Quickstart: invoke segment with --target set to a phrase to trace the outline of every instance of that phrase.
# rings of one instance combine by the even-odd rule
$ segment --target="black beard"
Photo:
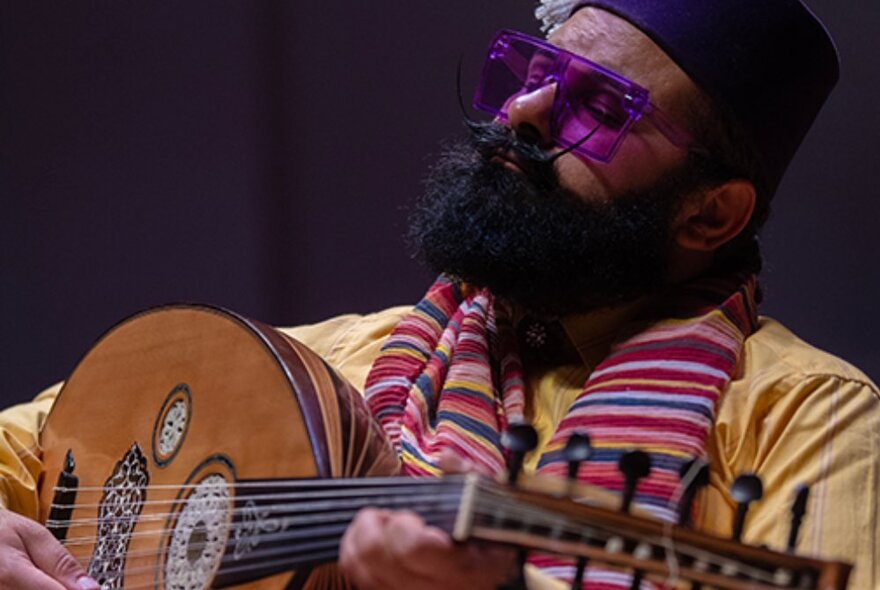
[[[476,286],[484,287],[533,313],[552,317],[618,305],[661,290],[667,284],[668,260],[672,244],[670,225],[685,195],[693,188],[685,167],[646,190],[604,198],[582,198],[560,186],[552,157],[531,145],[523,143],[505,127],[495,124],[471,124],[471,142],[450,147],[432,170],[426,182],[426,190],[411,219],[409,236],[417,254],[434,272],[445,273]],[[503,149],[515,154],[526,172],[520,175],[492,159]]]

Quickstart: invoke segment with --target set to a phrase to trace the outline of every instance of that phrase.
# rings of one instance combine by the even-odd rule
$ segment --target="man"
[[[854,368],[806,345],[774,321],[754,315],[760,257],[756,237],[783,172],[837,78],[837,57],[827,33],[805,6],[795,0],[549,1],[539,11],[553,30],[548,43],[512,32],[501,33],[493,44],[477,94],[477,106],[496,115],[495,124],[470,123],[472,142],[449,151],[434,169],[410,234],[427,264],[444,274],[415,309],[394,309],[363,317],[347,316],[290,331],[364,391],[369,406],[398,449],[404,474],[429,475],[451,470],[501,471],[505,465],[499,437],[513,422],[530,421],[538,431],[538,449],[527,458],[527,469],[551,476],[561,474],[561,446],[572,433],[588,432],[595,450],[578,475],[582,481],[618,491],[623,484],[614,466],[626,448],[644,448],[652,460],[651,472],[637,491],[637,500],[660,519],[675,520],[679,469],[692,457],[709,458],[711,483],[699,501],[698,527],[728,535],[734,511],[728,488],[738,474],[753,471],[764,480],[764,499],[751,512],[744,540],[782,548],[788,531],[786,514],[796,483],[811,485],[811,514],[802,533],[801,550],[856,562],[853,588],[879,587],[880,575],[874,542],[878,524],[876,489],[880,437],[877,388]],[[342,570],[360,588],[492,588],[509,578],[517,560],[499,548],[454,545],[448,536],[409,513],[366,509],[351,524],[341,547]],[[4,511],[0,539],[0,580],[5,587],[94,588],[94,583],[35,525]],[[34,516],[35,434],[57,390],[51,390],[32,405],[4,415],[4,502],[16,511]],[[542,587],[575,577],[571,562],[538,555],[527,570],[529,586]],[[585,578],[587,587],[630,587],[626,574],[591,567]]]

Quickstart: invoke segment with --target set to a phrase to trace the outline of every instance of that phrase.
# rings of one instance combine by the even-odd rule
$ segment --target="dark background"
[[[363,312],[417,300],[430,280],[401,246],[407,210],[441,141],[462,131],[455,92],[455,63],[463,56],[467,89],[493,30],[506,26],[536,32],[531,1],[485,0],[330,2],[277,1],[113,2],[0,2],[0,233],[2,325],[0,331],[0,403],[22,401],[65,375],[103,329],[143,307],[176,301],[211,302],[280,326],[308,322],[343,312]],[[812,0],[811,4],[835,34],[843,60],[843,80],[807,140],[775,200],[776,211],[766,231],[765,312],[783,321],[803,338],[853,361],[874,378],[880,377],[876,306],[880,292],[875,231],[880,183],[878,179],[880,4],[875,0]]]

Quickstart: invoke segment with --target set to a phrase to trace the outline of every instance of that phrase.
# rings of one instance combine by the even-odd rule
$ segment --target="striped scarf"
[[[744,341],[756,327],[755,278],[731,277],[723,279],[707,279],[681,287],[661,301],[659,319],[637,325],[612,345],[609,355],[595,368],[539,459],[539,474],[565,476],[568,466],[561,453],[568,438],[577,431],[589,433],[594,452],[579,470],[578,481],[616,491],[623,490],[623,479],[616,467],[621,454],[636,447],[651,455],[651,473],[639,482],[634,500],[663,520],[674,521],[677,516],[674,504],[682,464],[696,457],[704,457],[717,403],[735,371]],[[439,475],[438,461],[442,450],[450,449],[489,472],[498,473],[505,468],[505,454],[499,441],[507,426],[524,420],[524,380],[509,306],[484,289],[474,289],[441,276],[414,310],[403,319],[386,341],[367,378],[365,393],[367,404],[397,449],[401,459],[403,473],[416,476]],[[571,580],[575,575],[570,563],[555,557],[536,556],[533,562],[556,577]],[[591,587],[618,587],[614,580],[593,579]],[[589,573],[587,581],[603,573]]]

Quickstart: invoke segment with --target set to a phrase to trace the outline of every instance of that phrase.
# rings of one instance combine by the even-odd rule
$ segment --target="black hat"
[[[536,13],[547,25],[559,24],[580,7],[593,6],[615,14],[630,22],[654,41],[714,100],[722,104],[742,128],[757,154],[761,167],[760,183],[769,197],[774,194],[785,171],[839,77],[839,59],[834,43],[821,21],[800,0],[546,0]]]

